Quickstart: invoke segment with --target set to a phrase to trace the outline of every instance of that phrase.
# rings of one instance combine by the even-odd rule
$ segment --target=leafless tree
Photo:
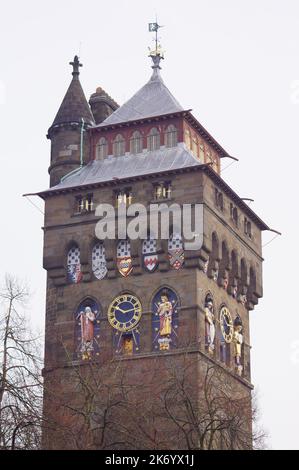
[[[24,308],[29,296],[27,288],[11,275],[7,275],[3,285],[0,289],[0,449],[10,450],[23,449],[38,449],[40,445],[42,400],[41,365],[40,340],[31,332]]]
[[[193,355],[186,353],[179,363],[171,357],[150,357],[151,367],[144,375],[144,380],[140,383],[134,375],[134,361],[120,359],[95,361],[69,367],[64,381],[71,385],[66,399],[61,396],[59,403],[54,393],[50,393],[53,409],[58,410],[55,434],[56,442],[53,447],[83,449],[176,449],[201,450],[224,449],[244,449],[259,448],[263,446],[264,433],[252,431],[252,424],[255,420],[255,408],[252,404],[250,391],[242,386],[236,388],[236,384],[221,366],[208,364],[201,355]],[[52,390],[58,390],[53,382]],[[58,439],[58,429],[61,435]]]

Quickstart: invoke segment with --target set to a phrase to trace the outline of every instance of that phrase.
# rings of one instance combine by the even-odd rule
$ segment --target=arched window
[[[144,266],[148,271],[153,272],[156,268],[158,264],[157,245],[157,243],[155,239],[150,235],[143,241],[142,248],[143,262]]]
[[[106,138],[105,137],[101,137],[99,140],[97,147],[97,154],[96,158],[99,160],[101,160],[108,156],[108,143]]]
[[[231,269],[229,279],[230,288],[229,291],[231,295],[235,298],[237,298],[238,292],[239,269],[238,260],[238,255],[237,253],[234,249],[231,254]]]
[[[183,268],[182,267],[184,263],[184,250],[182,238],[180,233],[176,232],[174,232],[170,237],[168,241],[168,253],[170,265],[173,269],[177,270],[181,268]]]
[[[175,126],[171,124],[171,125],[168,126],[165,133],[165,144],[167,148],[175,147],[177,144],[177,130]]]
[[[124,137],[120,134],[118,134],[113,142],[113,155],[116,156],[121,156],[125,154],[125,141]]]
[[[67,274],[68,282],[74,284],[78,283],[82,280],[82,276],[80,258],[80,248],[75,244],[73,244],[69,250],[68,252],[67,259]]]
[[[191,150],[191,137],[190,130],[188,129],[186,129],[184,135],[185,133],[185,144],[189,150],[190,148]]]
[[[105,248],[103,244],[104,243],[99,242],[94,245],[94,246],[92,250],[92,270],[94,275],[98,280],[102,279],[106,276],[107,272],[107,266],[105,254]]]
[[[149,133],[147,139],[147,147],[149,151],[158,150],[160,147],[160,134],[157,128],[152,128]]]
[[[241,278],[239,284],[238,295],[238,299],[244,306],[247,302],[247,294],[249,282],[248,281],[248,272],[246,260],[243,257],[241,260]]]
[[[226,242],[224,242],[226,241],[222,242],[222,248],[221,259],[219,265],[219,276],[218,281],[219,279],[219,284],[226,290],[228,286],[229,275],[230,267],[229,253]]]
[[[131,139],[130,140],[130,153],[134,154],[138,154],[142,152],[143,148],[142,136],[140,132],[139,131],[135,131],[132,135]]]
[[[219,253],[219,241],[216,232],[212,232],[212,248],[210,256],[207,274],[211,278],[216,282],[218,280],[219,272],[219,258],[220,260]]]
[[[152,328],[153,348],[154,350],[167,351],[177,347],[178,343],[178,320],[179,300],[177,294],[170,288],[165,287],[158,290],[151,303],[152,317]]]
[[[100,342],[99,344],[100,321],[99,322],[100,310],[98,304],[93,300],[87,297],[79,306],[75,313],[75,342],[76,346],[74,359],[90,360],[95,356],[99,356],[99,350]]]
[[[131,273],[132,269],[132,261],[131,254],[130,241],[128,240],[120,240],[117,246],[117,263],[118,269],[121,275],[125,277],[126,277]]]
[[[193,136],[192,139],[192,152],[197,159],[198,157],[198,143],[197,138],[194,134]]]

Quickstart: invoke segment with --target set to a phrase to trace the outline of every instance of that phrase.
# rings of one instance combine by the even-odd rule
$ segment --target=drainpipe
[[[85,119],[81,118],[81,122],[80,139],[80,164],[79,168],[77,168],[68,173],[61,178],[60,183],[62,182],[68,177],[75,174],[81,170],[83,166],[83,142],[84,124],[84,120]]]

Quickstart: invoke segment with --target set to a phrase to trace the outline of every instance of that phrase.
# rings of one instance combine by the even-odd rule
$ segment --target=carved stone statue
[[[94,329],[94,324],[97,312],[93,312],[89,306],[86,306],[84,310],[79,313],[80,322],[81,326],[81,349],[80,349],[82,356],[82,360],[90,359],[93,351]]]
[[[242,329],[243,329],[241,317],[240,319],[239,314],[234,321],[234,332],[233,337],[234,353],[235,367],[236,373],[240,376],[241,376],[243,371],[242,360],[242,350],[243,338]]]
[[[205,303],[205,339],[206,347],[207,347],[210,354],[213,354],[215,345],[214,346],[215,336],[215,326],[214,322],[215,322],[214,312],[213,301],[212,297],[208,295],[206,298]]]

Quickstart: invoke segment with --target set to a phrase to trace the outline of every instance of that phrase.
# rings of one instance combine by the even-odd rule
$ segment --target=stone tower
[[[50,188],[37,194],[45,201],[44,266],[47,272],[46,329],[44,378],[45,384],[44,412],[45,416],[44,447],[49,449],[66,448],[187,449],[186,436],[178,418],[183,416],[189,431],[194,424],[186,422],[187,412],[178,397],[188,396],[199,415],[207,370],[216,370],[223,386],[230,389],[232,400],[241,398],[249,403],[243,425],[251,435],[250,400],[251,391],[249,314],[262,295],[262,267],[261,232],[269,228],[228,185],[221,177],[221,160],[230,156],[186,108],[182,107],[164,84],[160,71],[161,53],[152,53],[153,70],[149,81],[120,108],[100,87],[90,100],[94,118],[79,83],[79,62],[76,56],[73,62],[73,79],[48,135],[52,143],[50,174]],[[96,209],[102,203],[111,205],[118,219],[121,210],[140,202],[148,212],[151,205],[162,204],[168,208],[172,203],[198,205],[203,209],[202,244],[195,249],[186,249],[186,240],[171,217],[169,239],[163,239],[150,227],[141,239],[114,239],[98,240],[95,225],[102,219]],[[243,444],[228,444],[220,434],[212,446],[223,449],[229,445],[250,448],[250,438]],[[176,389],[187,372],[188,392]],[[207,445],[197,437],[192,440],[194,448]],[[155,408],[161,406],[162,396],[165,400],[162,414]],[[231,412],[229,405],[220,415]],[[142,433],[144,421],[148,432]]]

